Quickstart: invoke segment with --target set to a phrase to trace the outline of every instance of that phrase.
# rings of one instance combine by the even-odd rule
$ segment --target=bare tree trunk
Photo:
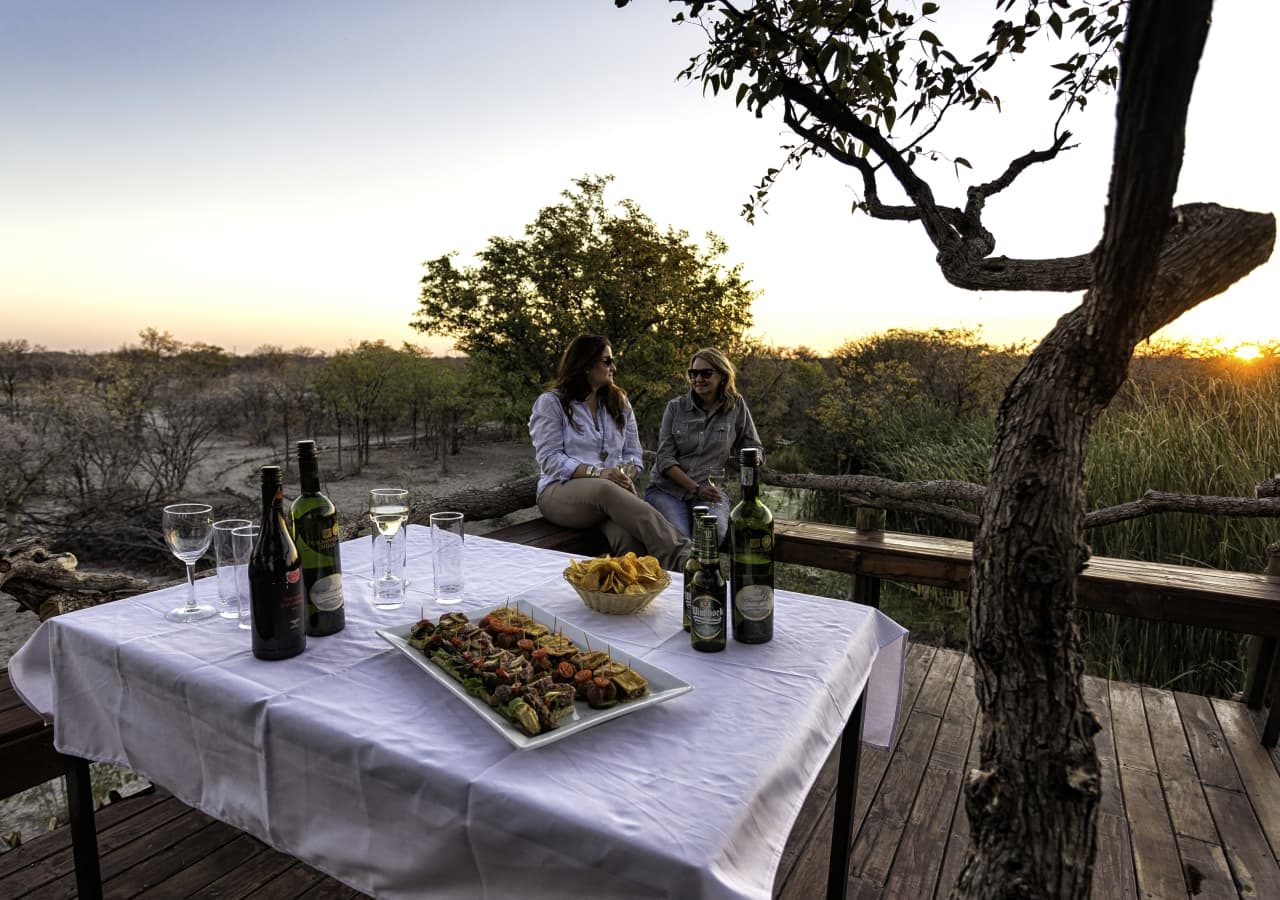
[[[1076,576],[1090,555],[1084,540],[1084,462],[1092,425],[1123,382],[1135,343],[1175,316],[1221,290],[1269,256],[1274,239],[1274,218],[1213,207],[1190,211],[1193,222],[1173,221],[1172,199],[1181,165],[1187,106],[1208,27],[1210,0],[1133,0],[1123,54],[1115,155],[1103,240],[1094,255],[1094,282],[1080,307],[1064,316],[1032,355],[1006,395],[998,417],[989,486],[974,547],[970,640],[982,719],[980,769],[972,772],[966,790],[971,829],[971,852],[953,895],[977,898],[1081,898],[1089,895],[1096,844],[1095,821],[1099,791],[1098,766],[1092,739],[1098,727],[1081,694],[1083,666],[1073,613]],[[1214,236],[1223,222],[1242,216],[1221,273]]]

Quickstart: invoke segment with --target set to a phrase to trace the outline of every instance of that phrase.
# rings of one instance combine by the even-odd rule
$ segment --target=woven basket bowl
[[[661,580],[643,593],[627,594],[585,590],[570,582],[567,570],[564,574],[565,581],[578,593],[586,606],[598,612],[616,615],[634,614],[643,611],[670,583],[670,575],[664,571],[661,575]]]

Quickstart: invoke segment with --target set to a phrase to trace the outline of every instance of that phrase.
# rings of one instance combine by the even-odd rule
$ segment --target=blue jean
[[[710,512],[717,516],[717,547],[723,542],[727,531],[730,508],[727,495],[720,503],[713,504],[699,499],[684,500],[654,486],[646,487],[644,499],[655,508],[685,536],[692,537],[692,507],[696,505],[706,505],[710,507]]]

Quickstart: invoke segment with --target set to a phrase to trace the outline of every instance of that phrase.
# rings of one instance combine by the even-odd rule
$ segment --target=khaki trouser
[[[678,532],[654,507],[617,484],[601,478],[578,478],[563,482],[553,482],[544,489],[536,502],[544,517],[555,525],[574,528],[599,527],[604,533],[613,553],[620,556],[632,550],[639,555],[653,555],[667,571],[681,571],[691,549],[690,540]]]

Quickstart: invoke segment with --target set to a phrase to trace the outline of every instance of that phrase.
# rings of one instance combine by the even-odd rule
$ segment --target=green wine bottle
[[[298,441],[297,448],[301,493],[291,505],[291,529],[302,563],[303,582],[306,599],[306,633],[311,636],[330,635],[342,630],[345,624],[345,610],[339,544],[340,529],[336,508],[330,499],[321,492],[318,465],[314,440]]]
[[[742,500],[731,510],[729,526],[732,552],[731,571],[731,608],[733,637],[741,643],[765,643],[773,637],[774,602],[773,515],[759,497],[759,480],[760,450],[751,447],[740,450]]]
[[[692,509],[692,530],[695,541],[695,551],[690,553],[684,565],[683,578],[683,611],[682,628],[688,633],[691,629],[691,619],[690,615],[693,584],[693,578],[699,567],[696,549],[696,540],[700,517],[709,513],[709,507],[702,505],[694,505]]]
[[[717,652],[725,649],[727,640],[726,601],[727,586],[719,567],[716,546],[716,516],[704,515],[695,520],[696,550],[699,566],[692,579],[691,618],[691,644],[693,649],[704,652]]]

